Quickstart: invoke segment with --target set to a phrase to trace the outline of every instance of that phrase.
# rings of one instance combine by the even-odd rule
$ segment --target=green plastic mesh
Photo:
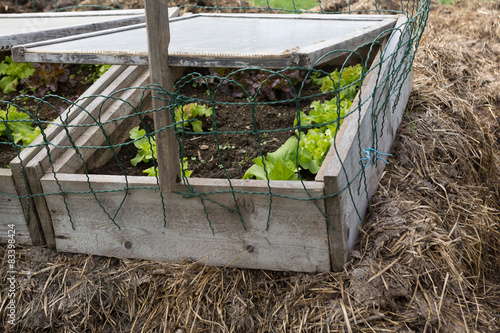
[[[411,77],[412,64],[428,17],[430,0],[366,1],[315,1],[306,2],[258,0],[252,1],[172,1],[170,5],[180,7],[181,12],[254,13],[326,13],[398,15],[408,20],[383,33],[378,38],[355,49],[331,51],[343,54],[333,63],[319,66],[269,69],[257,68],[188,68],[178,77],[172,92],[139,80],[145,69],[138,67],[113,66],[92,87],[108,84],[109,76],[113,71],[130,79],[113,92],[91,88],[79,97],[67,95],[59,90],[38,96],[26,87],[15,94],[5,94],[0,105],[0,134],[0,148],[12,157],[11,162],[4,162],[3,169],[11,168],[17,190],[0,188],[0,197],[21,201],[27,224],[51,215],[45,202],[54,198],[61,201],[69,223],[75,228],[84,220],[75,220],[73,212],[79,200],[93,200],[97,210],[102,211],[111,224],[119,228],[123,206],[141,204],[134,195],[138,190],[161,207],[164,227],[169,225],[169,213],[176,207],[170,207],[167,198],[172,194],[160,192],[160,181],[156,176],[158,161],[154,157],[155,135],[169,128],[154,128],[153,115],[158,112],[167,112],[172,120],[180,158],[179,163],[183,177],[173,194],[202,203],[194,209],[202,209],[210,232],[214,233],[218,215],[213,216],[207,206],[219,206],[232,213],[235,222],[246,228],[244,209],[254,209],[245,206],[244,198],[251,196],[265,197],[267,213],[262,222],[269,228],[273,221],[273,209],[277,198],[312,202],[311,209],[318,209],[333,229],[333,223],[322,201],[344,194],[349,197],[359,219],[363,218],[364,207],[358,207],[354,198],[363,194],[369,202],[367,170],[380,164],[390,162],[387,151],[379,151],[379,140],[402,96],[404,82]],[[3,12],[90,10],[139,8],[144,5],[138,1],[15,1],[14,7],[3,8]],[[359,119],[365,105],[369,105],[371,132],[369,142],[363,142],[364,133],[358,130],[354,135],[355,155],[348,158],[357,162],[347,164],[339,152],[338,131],[349,118]],[[346,186],[318,194],[310,190],[317,177],[323,159],[327,161],[337,159]],[[19,139],[16,128],[28,123],[32,129],[39,128],[39,137],[29,144]],[[224,186],[201,186],[198,174],[205,173],[209,167],[216,168],[212,177],[225,180]],[[394,52],[386,52],[387,37],[397,32],[401,35]],[[277,180],[285,180],[302,190],[297,196],[275,189],[288,187]],[[167,100],[169,106],[159,110],[151,108],[151,96]],[[356,64],[360,75],[347,83],[340,84]],[[41,178],[54,180],[56,189],[49,191],[39,184]],[[262,176],[261,187],[243,186]],[[374,85],[363,86],[364,78],[375,75]],[[79,186],[68,180],[74,174],[79,176]],[[319,146],[322,150],[317,160],[311,156]],[[36,156],[45,156],[35,165],[29,164]],[[227,126],[233,119],[239,119],[239,126]],[[237,117],[228,117],[225,110],[238,113]],[[131,175],[131,164],[136,164],[136,175]],[[111,114],[113,108],[120,108],[121,113]],[[20,118],[15,112],[24,113],[28,117]],[[276,153],[283,146],[286,154]],[[28,107],[26,101],[36,101]],[[243,173],[249,180],[241,180]],[[235,146],[235,140],[244,146]],[[61,100],[67,104],[59,107]],[[111,185],[103,185],[108,179]]]

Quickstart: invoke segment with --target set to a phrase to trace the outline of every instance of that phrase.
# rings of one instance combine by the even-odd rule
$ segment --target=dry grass
[[[466,0],[452,7],[434,5],[415,63],[415,80],[406,115],[400,128],[390,161],[373,201],[373,208],[366,222],[352,259],[343,272],[334,274],[308,274],[207,267],[199,264],[185,263],[172,264],[111,259],[94,256],[59,254],[41,248],[21,247],[19,251],[18,325],[6,331],[13,332],[373,332],[500,332],[500,193],[499,136],[500,98],[499,91],[500,64],[499,1]],[[6,295],[2,292],[2,327],[6,327],[5,310]],[[0,271],[2,290],[6,290],[6,266]],[[7,249],[1,247],[4,262]]]

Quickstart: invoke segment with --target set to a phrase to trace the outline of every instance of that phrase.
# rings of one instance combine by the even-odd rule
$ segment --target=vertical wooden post
[[[145,0],[146,21],[148,40],[148,49],[149,67],[152,84],[156,84],[168,91],[172,91],[174,82],[174,78],[172,70],[168,64],[168,47],[170,39],[169,26],[168,0]],[[162,192],[170,192],[173,190],[175,183],[181,181],[178,143],[173,128],[168,128],[157,133],[156,137],[157,159],[158,173],[160,188]],[[169,111],[165,109],[154,113],[155,132],[156,131],[172,124],[172,119]],[[153,92],[152,96],[153,109],[160,109],[168,106],[168,102],[154,97],[166,98],[166,97]]]

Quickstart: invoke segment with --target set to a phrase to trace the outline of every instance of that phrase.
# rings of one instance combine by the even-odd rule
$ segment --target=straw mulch
[[[308,274],[207,267],[191,263],[172,264],[122,260],[83,255],[60,254],[40,248],[22,247],[18,250],[18,284],[18,324],[10,329],[5,322],[6,292],[2,292],[2,325],[9,332],[368,332],[500,332],[500,200],[499,130],[500,104],[500,34],[499,1],[464,0],[453,6],[434,5],[414,66],[415,72],[413,92],[390,159],[378,191],[373,198],[373,208],[364,226],[352,259],[342,273]],[[0,271],[2,290],[7,289],[5,264]],[[6,259],[6,248],[1,246],[2,256]]]

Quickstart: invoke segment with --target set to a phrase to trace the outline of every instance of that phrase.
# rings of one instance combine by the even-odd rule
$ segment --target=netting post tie
[[[364,167],[365,167],[369,166],[372,162],[372,157],[371,159],[370,155],[372,152],[375,159],[377,159],[381,160],[387,164],[389,164],[390,163],[385,160],[377,155],[392,156],[391,154],[383,153],[379,152],[376,150],[372,148],[365,148],[363,150],[367,157],[359,160],[359,164]],[[367,163],[363,163],[363,161],[367,161]]]

